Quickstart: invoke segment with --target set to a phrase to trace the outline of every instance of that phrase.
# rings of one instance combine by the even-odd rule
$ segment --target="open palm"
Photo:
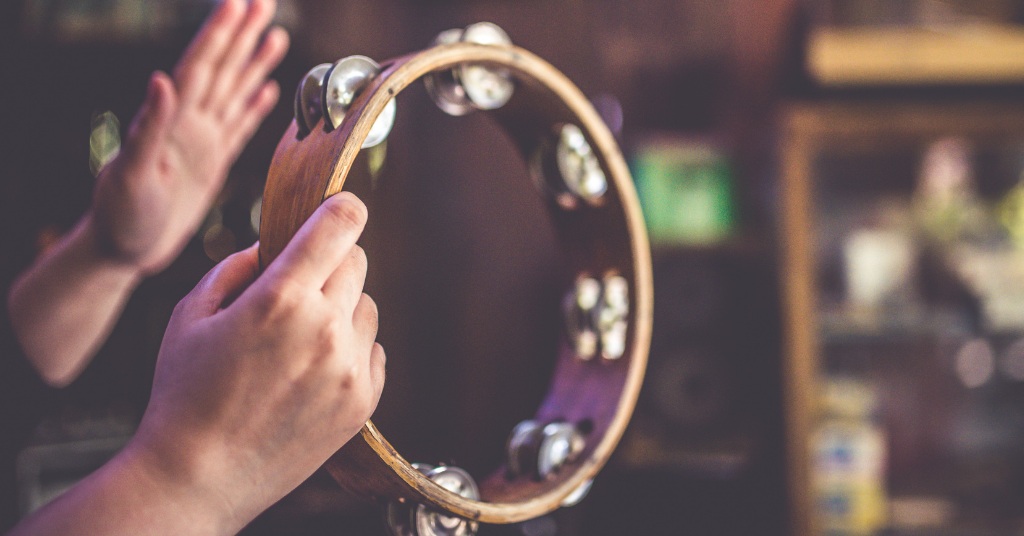
[[[276,9],[272,0],[224,0],[191,44],[174,70],[173,77],[158,71],[151,78],[145,103],[132,123],[122,153],[101,172],[94,196],[92,217],[97,241],[105,254],[118,261],[138,268],[144,275],[162,270],[175,258],[199,226],[224,183],[228,169],[277,100],[279,91],[275,82],[265,78],[281,60],[288,46],[287,34],[281,28],[273,28],[260,40]]]

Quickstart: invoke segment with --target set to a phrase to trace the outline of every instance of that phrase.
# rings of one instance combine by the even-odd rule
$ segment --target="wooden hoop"
[[[383,63],[381,72],[356,99],[339,127],[326,133],[321,120],[303,140],[297,140],[297,124],[293,121],[275,151],[264,192],[260,236],[260,257],[263,268],[272,261],[323,200],[340,191],[373,122],[391,99],[412,83],[434,71],[449,69],[466,62],[500,67],[509,71],[517,82],[514,96],[504,107],[488,112],[505,129],[526,159],[536,152],[559,124],[574,123],[582,129],[609,180],[609,188],[596,206],[585,203],[569,211],[551,202],[552,218],[571,271],[599,278],[614,272],[626,278],[631,287],[625,354],[617,360],[579,360],[565,336],[561,341],[551,387],[535,418],[540,423],[562,420],[590,423],[587,446],[577,460],[542,482],[525,475],[510,479],[504,466],[480,482],[481,500],[468,500],[433,483],[398,454],[370,421],[324,465],[327,470],[345,489],[380,500],[421,503],[451,514],[488,523],[510,523],[530,519],[557,509],[571,493],[594,477],[609,458],[632,414],[643,378],[651,335],[653,298],[650,253],[645,227],[628,168],[611,133],[584,95],[565,76],[548,63],[522,48],[459,43],[435,47]]]

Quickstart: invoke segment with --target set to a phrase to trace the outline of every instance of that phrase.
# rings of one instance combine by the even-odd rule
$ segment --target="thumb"
[[[175,88],[173,82],[168,75],[160,71],[155,71],[149,81],[146,99],[133,121],[128,133],[128,137],[131,143],[129,158],[145,159],[147,155],[159,147],[162,137],[173,117],[177,103]]]
[[[255,280],[259,273],[258,252],[258,242],[252,246],[228,257],[216,266],[204,277],[190,294],[188,299],[190,303],[188,315],[194,318],[207,317],[228,306]]]

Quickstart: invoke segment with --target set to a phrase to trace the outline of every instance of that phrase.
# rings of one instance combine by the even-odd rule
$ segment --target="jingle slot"
[[[380,71],[379,65],[371,59],[364,56],[355,55],[341,59],[332,66],[326,74],[322,89],[321,99],[325,130],[329,132],[339,127],[354,100]],[[391,98],[371,127],[361,147],[365,149],[377,145],[387,137],[394,123],[396,112],[395,98]]]

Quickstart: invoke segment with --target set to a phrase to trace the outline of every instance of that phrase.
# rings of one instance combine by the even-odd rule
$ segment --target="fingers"
[[[289,45],[289,40],[287,32],[277,26],[268,31],[262,43],[251,60],[238,74],[237,78],[232,83],[224,85],[224,90],[229,93],[222,94],[224,116],[230,120],[240,117],[244,120],[251,110],[250,100],[254,99],[270,73],[283,59]]]
[[[367,214],[365,205],[351,193],[342,192],[326,200],[303,225],[277,258],[267,267],[264,279],[271,282],[290,278],[300,285],[323,289],[328,279],[349,255],[365,225]]]
[[[261,35],[271,21],[276,7],[273,0],[252,0],[241,24],[216,67],[218,75],[213,78],[206,99],[207,104],[215,106],[225,98],[229,93],[239,91],[238,84],[240,76],[246,71],[246,67],[254,58],[254,53]]]
[[[273,68],[278,65],[288,47],[287,34],[279,27],[270,32],[256,51],[260,37],[272,19],[276,8],[276,0],[250,0],[247,9],[245,0],[223,0],[221,6],[212,14],[179,63],[174,76],[186,101],[202,108],[210,109],[232,121],[260,90],[262,82]]]
[[[132,142],[126,149],[126,157],[144,160],[160,147],[165,133],[173,118],[177,103],[177,98],[172,80],[163,72],[155,71],[150,79],[146,99],[135,118],[129,130],[129,138]]]
[[[386,356],[383,348],[380,344],[375,342],[371,350],[370,361],[370,368],[371,384],[374,395],[374,400],[379,400],[384,386],[386,375]]]
[[[200,318],[209,316],[226,307],[254,281],[259,273],[258,242],[252,246],[230,256],[216,266],[203,278],[190,295],[191,302],[190,315],[194,318]]]
[[[378,329],[378,310],[375,302],[366,293],[361,293],[355,306],[352,318],[352,324],[356,332],[370,341],[375,340]]]
[[[208,92],[209,82],[236,32],[245,12],[245,0],[223,0],[214,13],[210,16],[177,65],[174,76],[183,100],[189,103],[202,100]]]
[[[231,144],[237,153],[253,135],[263,120],[271,111],[279,98],[280,90],[278,84],[273,80],[268,80],[246,105],[249,107],[244,110],[231,132],[232,137]]]
[[[350,253],[331,275],[323,286],[323,294],[334,302],[343,311],[354,311],[362,293],[367,271],[367,261],[365,253],[362,248],[357,245],[352,247]]]
[[[368,387],[369,391],[361,391],[364,396],[369,396],[364,400],[365,406],[365,412],[364,419],[369,419],[373,412],[380,398],[385,380],[385,364],[386,358],[382,346],[374,341],[378,328],[378,311],[375,303],[367,294],[361,294],[353,315],[353,327],[360,342],[365,341],[370,342],[368,361],[360,364],[359,366],[366,365],[369,383],[364,388]]]

